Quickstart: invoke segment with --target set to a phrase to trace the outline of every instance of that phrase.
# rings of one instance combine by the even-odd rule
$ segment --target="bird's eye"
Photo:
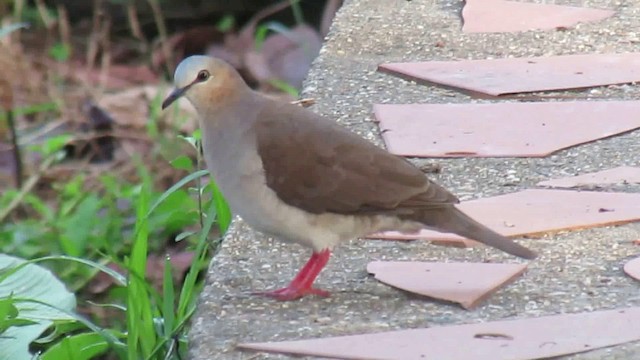
[[[210,76],[209,72],[205,70],[201,70],[198,74],[197,76],[197,80],[201,82],[206,81],[209,77]]]

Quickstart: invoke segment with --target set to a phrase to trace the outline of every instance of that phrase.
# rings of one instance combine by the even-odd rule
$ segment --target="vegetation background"
[[[90,1],[0,0],[0,359],[179,359],[187,357],[189,319],[194,312],[206,268],[231,220],[230,210],[210,179],[200,156],[199,136],[193,110],[185,101],[163,113],[159,105],[170,89],[170,79],[177,62],[190,54],[207,54],[223,58],[235,66],[250,85],[273,96],[294,100],[342,0],[245,0],[239,1],[101,0]]]

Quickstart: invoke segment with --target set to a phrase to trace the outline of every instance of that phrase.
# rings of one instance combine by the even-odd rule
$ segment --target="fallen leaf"
[[[150,85],[131,88],[122,91],[104,95],[98,100],[97,104],[111,114],[118,125],[126,127],[131,127],[141,129],[146,127],[150,116],[150,107],[156,102],[168,96],[171,90],[169,87],[165,88]],[[175,111],[170,109],[160,113],[161,119],[173,124],[181,131],[187,133],[191,133],[197,126],[196,120],[197,118],[195,110],[189,102],[181,99],[176,102],[180,114],[182,114],[181,119],[174,119]]]

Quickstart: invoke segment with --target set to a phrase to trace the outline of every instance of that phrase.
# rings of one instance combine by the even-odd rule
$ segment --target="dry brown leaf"
[[[97,101],[98,105],[110,113],[118,125],[127,127],[140,128],[146,127],[150,114],[149,110],[155,100],[160,96],[163,100],[172,90],[168,87],[164,88],[149,85],[132,88],[118,92],[104,95]],[[174,110],[169,109],[161,113],[162,119],[173,124],[182,131],[190,133],[197,127],[195,110],[189,102],[185,100],[179,100],[177,103],[181,116],[185,121],[178,123],[178,119],[173,119]]]

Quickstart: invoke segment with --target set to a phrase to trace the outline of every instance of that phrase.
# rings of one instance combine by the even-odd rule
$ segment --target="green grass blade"
[[[213,195],[213,199],[215,206],[217,221],[221,234],[225,233],[230,225],[232,218],[232,214],[229,206],[224,197],[217,186],[214,181],[211,181],[211,187]]]
[[[176,191],[186,184],[198,178],[208,174],[208,170],[200,170],[186,176],[172,186],[159,197],[155,202],[149,209],[146,214],[147,217],[151,213],[167,198],[174,192]]]
[[[305,22],[302,9],[300,5],[300,0],[290,0],[290,4],[296,24],[301,25],[305,23]]]
[[[208,246],[208,236],[213,225],[216,219],[216,205],[212,204],[205,219],[203,228],[200,233],[193,263],[192,263],[186,276],[179,296],[177,316],[177,321],[181,321],[189,311],[190,305],[194,303],[193,298],[195,296],[194,289],[197,281],[197,277],[199,272],[206,261],[206,258]]]
[[[173,280],[171,262],[168,256],[165,260],[165,264],[163,280],[163,312],[164,338],[166,339],[170,338],[173,331],[174,323],[175,290]]]
[[[147,358],[155,346],[157,335],[154,328],[150,296],[146,288],[145,276],[148,252],[148,241],[149,231],[147,217],[150,199],[151,183],[149,177],[144,177],[143,184],[137,206],[137,216],[135,237],[128,265],[129,271],[127,295],[127,324],[129,335],[127,340],[129,359]]]
[[[125,277],[116,271],[104,265],[90,260],[71,256],[59,255],[61,256],[47,256],[26,261],[17,266],[7,270],[0,272],[0,282],[4,281],[9,276],[29,264],[54,260],[71,261],[81,263],[97,269],[112,277],[119,286],[124,286],[127,282]]]

